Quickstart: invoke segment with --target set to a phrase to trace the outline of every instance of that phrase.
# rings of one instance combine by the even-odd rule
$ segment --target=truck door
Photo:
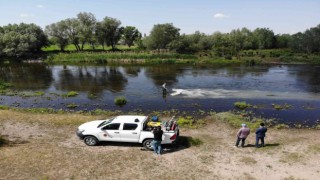
[[[123,128],[121,132],[121,141],[126,142],[139,142],[140,130],[141,132],[140,128],[138,128],[139,125],[135,123],[124,123]]]
[[[121,141],[121,135],[119,130],[120,126],[120,123],[112,123],[107,125],[102,128],[101,127],[101,132],[99,134],[100,139],[103,141]]]

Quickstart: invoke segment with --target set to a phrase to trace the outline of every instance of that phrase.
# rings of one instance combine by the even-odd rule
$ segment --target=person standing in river
[[[236,146],[237,148],[241,140],[241,147],[244,147],[245,141],[247,137],[250,133],[250,129],[248,128],[246,124],[242,124],[242,128],[240,128],[237,134],[237,139],[235,147]]]
[[[264,141],[266,131],[267,133],[267,128],[266,128],[264,123],[260,123],[260,127],[256,130],[255,135],[256,133],[256,144],[255,144],[257,148],[262,147],[264,147],[265,146]],[[259,140],[261,141],[261,145],[259,145]]]

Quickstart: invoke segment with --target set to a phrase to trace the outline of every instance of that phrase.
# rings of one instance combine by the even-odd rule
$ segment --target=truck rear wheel
[[[146,149],[150,150],[154,150],[153,149],[152,143],[153,139],[147,139],[143,141],[143,145]]]
[[[94,146],[98,144],[99,142],[97,138],[93,136],[86,136],[84,139],[85,144],[89,146]]]

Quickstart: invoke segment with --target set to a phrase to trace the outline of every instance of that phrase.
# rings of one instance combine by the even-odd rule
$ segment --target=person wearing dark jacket
[[[259,147],[263,147],[265,146],[264,141],[266,131],[267,133],[267,129],[268,128],[264,127],[264,123],[260,123],[260,127],[256,130],[255,135],[256,133],[256,145],[257,149]],[[259,140],[261,140],[261,145],[259,145]]]
[[[154,130],[153,129],[154,138],[152,144],[153,142],[153,148],[155,153],[159,155],[161,154],[161,143],[162,139],[163,131],[162,131],[160,126],[156,126]]]

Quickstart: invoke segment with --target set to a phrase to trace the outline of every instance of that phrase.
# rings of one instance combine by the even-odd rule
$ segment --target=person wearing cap
[[[260,127],[256,130],[255,135],[256,133],[256,144],[255,144],[257,148],[262,147],[264,147],[265,146],[264,141],[266,131],[267,133],[267,128],[266,128],[264,123],[260,123]],[[259,140],[261,140],[261,145],[259,145]]]
[[[161,129],[161,126],[156,126],[153,131],[154,136],[153,143],[152,141],[153,145],[154,153],[160,155],[161,155],[161,144],[163,132]]]
[[[236,146],[237,148],[241,140],[241,147],[244,147],[245,141],[247,137],[250,133],[250,129],[248,128],[246,124],[241,124],[242,127],[239,130],[237,134],[237,139],[235,147]]]

